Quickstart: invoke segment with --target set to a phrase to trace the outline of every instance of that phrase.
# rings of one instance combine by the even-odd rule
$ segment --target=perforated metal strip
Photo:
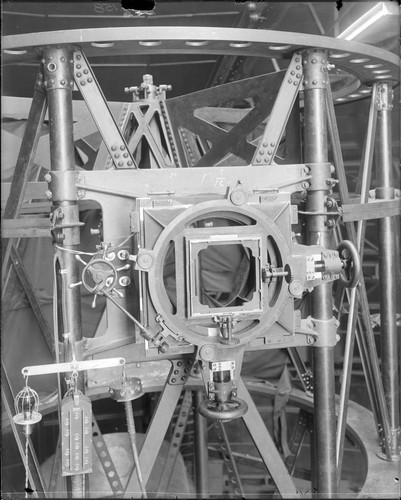
[[[117,498],[121,498],[124,492],[124,488],[122,484],[112,459],[109,453],[107,445],[105,442],[101,432],[95,419],[96,418],[92,418],[92,432],[93,444],[108,481],[115,497]]]

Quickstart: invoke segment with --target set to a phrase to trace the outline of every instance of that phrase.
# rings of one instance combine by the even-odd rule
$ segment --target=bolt
[[[44,179],[46,182],[50,182],[52,179],[52,175],[51,177],[50,173],[46,173],[48,174],[45,174]]]
[[[52,191],[48,190],[46,190],[45,194],[46,198],[50,200],[51,198],[52,200],[53,193],[52,195]]]

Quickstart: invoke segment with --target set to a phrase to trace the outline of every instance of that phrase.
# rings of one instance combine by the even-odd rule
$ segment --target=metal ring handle
[[[343,270],[340,274],[340,281],[344,287],[349,288],[354,288],[358,284],[361,271],[361,264],[359,254],[356,247],[351,241],[347,240],[343,240],[337,247],[337,251],[339,252],[340,258],[343,263]],[[345,250],[349,252],[349,257],[342,257],[342,252]],[[347,278],[347,272],[349,272],[349,276]]]
[[[232,397],[228,404],[233,403],[238,405],[230,410],[220,411],[213,407],[208,406],[212,402],[207,399],[204,400],[199,404],[198,409],[199,412],[202,416],[216,420],[230,420],[238,418],[244,415],[248,411],[248,406],[245,401],[235,397]]]

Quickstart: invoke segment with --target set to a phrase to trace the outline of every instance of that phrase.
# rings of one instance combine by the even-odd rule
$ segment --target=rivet
[[[269,161],[268,158],[264,158],[264,162],[267,163]]]
[[[261,161],[260,157],[259,159],[258,157],[256,160],[257,163],[260,163]]]
[[[311,63],[314,64],[317,62],[316,59],[312,59]]]
[[[61,62],[65,62],[66,60],[64,56],[63,55],[60,59]]]
[[[51,79],[49,83],[52,84],[56,83],[55,82],[54,79]]]
[[[119,158],[120,154],[119,156],[119,153],[115,153],[114,156],[115,158]]]
[[[118,148],[115,146],[111,146],[111,150],[114,151]]]
[[[268,145],[267,141],[266,143],[265,141],[263,144],[263,147],[267,147]]]
[[[121,145],[120,148],[120,150],[123,150],[121,151],[125,150],[125,145]]]
[[[275,142],[271,142],[270,146],[271,144],[271,147],[273,147],[275,146]]]
[[[300,64],[299,66],[298,64],[296,67],[296,70],[300,70],[301,68]]]
[[[293,85],[297,85],[298,84],[296,80],[295,82],[294,80]]]
[[[82,68],[81,67],[80,63],[79,65],[78,63],[76,67],[78,68],[76,69],[78,69]]]
[[[79,78],[81,77],[81,73],[79,72],[75,75]]]
[[[61,85],[65,85],[66,84],[65,80],[61,80],[60,84],[61,82]]]
[[[291,84],[292,83],[292,79],[289,79],[288,82],[289,83]]]
[[[90,83],[92,82],[92,78],[88,78],[87,82]]]
[[[43,59],[45,58],[41,59],[41,63],[44,64],[45,64],[45,59]]]
[[[262,148],[259,152],[260,155],[263,155],[264,154],[264,150]]]
[[[81,59],[81,55],[78,54],[77,57],[78,61],[79,60]]]
[[[272,151],[270,150],[268,150],[267,154],[270,155],[272,155]]]
[[[128,153],[124,153],[123,156],[124,158],[128,158],[129,154],[128,156]]]
[[[86,69],[84,69],[83,72],[84,74],[88,74],[88,70]]]
[[[82,86],[85,86],[85,81],[82,80],[80,83]]]
[[[311,82],[313,83],[311,84],[316,85],[317,83],[317,81],[315,80]]]
[[[128,161],[127,164],[128,166],[132,166],[132,161]]]
[[[302,77],[301,76],[299,73],[295,76],[298,78]]]
[[[291,75],[295,75],[295,71],[291,71]]]

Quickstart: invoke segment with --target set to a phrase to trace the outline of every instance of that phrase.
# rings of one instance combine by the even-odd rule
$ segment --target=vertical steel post
[[[209,495],[208,460],[208,449],[207,422],[205,418],[201,415],[197,409],[204,398],[204,394],[202,390],[194,391],[194,442],[195,446],[194,451],[194,459],[195,475],[197,498],[207,498]]]
[[[72,100],[72,92],[74,84],[73,73],[73,50],[68,47],[52,47],[43,52],[41,62],[43,66],[44,83],[47,93],[49,116],[49,130],[51,170],[63,174],[62,179],[57,181],[49,172],[47,179],[49,183],[48,198],[53,200],[53,221],[55,229],[53,235],[55,243],[61,247],[60,256],[60,268],[62,288],[62,298],[61,315],[63,319],[62,333],[70,334],[69,338],[75,348],[75,355],[77,360],[82,359],[80,344],[82,337],[81,306],[80,287],[68,287],[79,281],[79,265],[72,251],[76,250],[80,242],[79,215],[74,174],[75,167],[74,150]],[[84,494],[84,476],[80,474],[72,477],[71,491],[74,498],[82,498]],[[84,382],[82,376],[78,380],[79,390],[84,391]]]
[[[381,333],[381,353],[383,386],[390,419],[390,439],[391,460],[399,460],[400,417],[399,412],[398,345],[396,320],[397,306],[397,287],[399,282],[396,275],[396,231],[394,217],[385,217],[378,220],[379,238],[380,301]],[[376,195],[378,199],[393,199],[395,195],[392,159],[392,144],[391,115],[393,95],[392,86],[390,82],[383,82],[378,85],[378,97],[377,101],[378,113],[376,155],[376,162],[378,185],[376,189]]]
[[[328,156],[326,90],[328,80],[327,65],[327,52],[317,49],[303,52],[304,80],[304,161],[311,169],[312,178],[306,201],[306,211],[323,213],[326,209],[326,197],[330,194],[331,186],[330,180],[331,174]],[[316,482],[314,489],[320,497],[333,498],[337,489],[336,472],[336,426],[335,405],[334,346],[322,346],[313,348],[314,394],[314,419]],[[316,287],[312,293],[312,317],[319,320],[332,320],[333,314],[332,283],[327,283]],[[331,235],[327,217],[322,215],[312,216],[307,219],[307,236],[308,244],[330,247]]]

